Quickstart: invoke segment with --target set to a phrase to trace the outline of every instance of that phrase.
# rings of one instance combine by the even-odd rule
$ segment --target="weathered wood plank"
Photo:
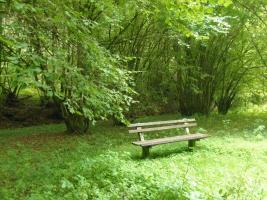
[[[190,131],[188,127],[186,127],[185,130],[186,134],[190,134]]]
[[[138,133],[142,132],[142,133],[146,132],[159,131],[178,128],[193,127],[198,125],[195,123],[189,123],[187,124],[174,125],[159,127],[145,128],[141,129],[129,130],[129,133]]]
[[[196,140],[203,139],[208,137],[210,136],[206,134],[196,133],[197,134],[183,135],[170,137],[155,139],[143,141],[137,141],[132,143],[135,145],[136,145],[144,147],[153,146],[163,144],[171,143],[175,142],[184,141]]]
[[[145,140],[144,135],[141,131],[142,128],[140,127],[135,128],[138,130],[140,130],[140,132],[138,132],[139,139],[140,141],[144,141]]]
[[[197,121],[194,119],[183,119],[181,120],[177,120],[161,121],[151,122],[143,123],[139,123],[131,124],[128,126],[129,128],[140,127],[148,126],[159,125],[176,124],[191,123],[193,123]]]
[[[142,132],[137,133],[139,134],[139,139],[140,141],[144,141],[145,140],[144,135]]]

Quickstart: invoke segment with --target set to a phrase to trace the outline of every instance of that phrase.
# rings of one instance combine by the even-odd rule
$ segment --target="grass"
[[[209,117],[195,116],[199,122],[198,131],[208,133],[213,137],[198,142],[194,152],[187,151],[186,142],[163,145],[152,148],[150,159],[140,159],[141,149],[132,145],[131,142],[137,139],[137,135],[129,135],[125,127],[115,127],[108,123],[100,123],[93,127],[91,133],[83,136],[75,136],[66,134],[64,125],[48,125],[25,128],[0,130],[0,199],[32,199],[36,200],[59,199],[200,199],[241,199],[254,200],[267,199],[267,129],[267,114],[248,114],[231,114],[227,116],[213,115]],[[148,121],[174,119],[180,117],[172,115],[139,118],[137,121]],[[154,136],[174,134],[174,130],[166,133],[155,133]]]

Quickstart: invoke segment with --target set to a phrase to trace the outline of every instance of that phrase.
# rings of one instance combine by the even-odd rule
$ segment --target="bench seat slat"
[[[140,127],[148,126],[159,125],[176,124],[191,123],[193,123],[197,121],[194,119],[184,119],[182,120],[177,120],[161,121],[151,122],[143,123],[139,123],[131,124],[128,126],[129,128]]]
[[[206,138],[210,136],[206,134],[196,133],[197,134],[183,135],[170,137],[155,139],[150,140],[140,141],[133,142],[134,145],[136,145],[144,147],[155,146],[155,145],[171,143],[175,142],[184,141],[196,140]]]
[[[142,133],[146,132],[159,131],[171,129],[180,128],[193,127],[198,125],[195,123],[189,123],[187,124],[171,125],[170,126],[156,127],[149,128],[139,129],[129,130],[129,133],[138,133],[142,132]]]

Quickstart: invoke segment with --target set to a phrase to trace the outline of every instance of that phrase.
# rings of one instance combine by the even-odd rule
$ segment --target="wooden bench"
[[[142,157],[147,157],[149,154],[149,149],[152,147],[157,145],[171,143],[183,141],[188,141],[188,148],[192,150],[195,145],[195,142],[201,139],[207,138],[208,136],[207,134],[203,134],[199,133],[190,134],[189,128],[197,126],[196,120],[194,119],[185,119],[181,120],[178,120],[162,121],[143,123],[130,124],[128,127],[130,128],[129,133],[137,133],[139,137],[139,141],[133,142],[132,144],[142,147]],[[177,128],[181,128],[185,129],[185,131],[186,135],[178,135],[170,137],[168,137],[153,139],[145,140],[144,133],[146,133],[158,131],[162,131],[172,129],[179,129]]]

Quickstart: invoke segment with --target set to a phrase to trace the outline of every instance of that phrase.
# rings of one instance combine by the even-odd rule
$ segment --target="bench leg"
[[[147,158],[149,155],[149,151],[150,147],[142,147],[142,158]]]
[[[188,142],[188,146],[189,150],[193,150],[193,149],[195,146],[196,140],[189,140]]]

